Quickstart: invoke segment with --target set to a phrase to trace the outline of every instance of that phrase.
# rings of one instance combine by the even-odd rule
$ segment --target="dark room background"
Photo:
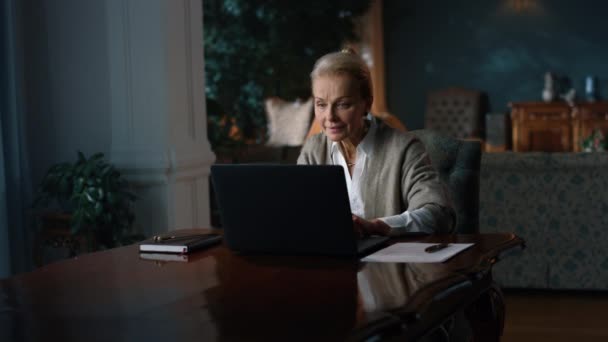
[[[388,109],[402,120],[410,130],[423,127],[427,91],[452,86],[465,87],[482,91],[488,96],[489,112],[508,112],[508,103],[514,101],[537,101],[541,99],[545,72],[550,71],[561,77],[567,77],[577,92],[577,99],[584,99],[584,81],[586,76],[597,76],[599,98],[608,99],[608,32],[605,16],[608,9],[608,2],[596,0],[458,0],[454,1],[436,0],[386,0],[384,4],[384,22],[387,93]]]

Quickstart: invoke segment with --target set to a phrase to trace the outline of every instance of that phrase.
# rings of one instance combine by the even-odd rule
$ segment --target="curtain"
[[[25,113],[22,94],[23,84],[22,62],[19,35],[17,0],[3,0],[0,6],[0,279],[31,269],[32,262],[31,253],[29,227],[27,223],[27,209],[31,200],[31,190],[25,142]]]

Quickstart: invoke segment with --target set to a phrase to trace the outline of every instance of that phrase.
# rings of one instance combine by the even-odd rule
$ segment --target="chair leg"
[[[504,326],[505,312],[504,296],[498,285],[493,282],[490,288],[479,297],[466,311],[467,318],[470,320],[473,333],[473,341],[493,342],[494,341],[498,342],[503,333]]]

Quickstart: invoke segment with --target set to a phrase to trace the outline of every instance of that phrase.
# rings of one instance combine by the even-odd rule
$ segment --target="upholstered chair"
[[[440,90],[433,91],[428,94],[424,128],[436,131],[444,135],[459,139],[482,138],[483,134],[484,121],[480,111],[481,92],[459,88],[448,88]]]
[[[479,191],[481,152],[481,143],[477,141],[469,141],[454,139],[430,130],[423,129],[411,131],[423,142],[434,166],[447,187],[456,212],[456,223],[455,232],[462,234],[479,233]]]

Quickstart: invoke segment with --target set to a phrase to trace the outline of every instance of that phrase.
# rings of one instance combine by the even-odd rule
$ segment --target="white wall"
[[[37,184],[49,166],[60,161],[75,160],[77,149],[89,154],[102,151],[125,173],[135,186],[140,199],[136,204],[136,227],[146,234],[178,228],[209,227],[209,193],[207,180],[210,164],[215,160],[207,141],[203,73],[202,20],[202,2],[198,0],[24,0],[23,13],[28,140],[33,182]]]
[[[28,144],[32,171],[33,183],[38,184],[45,171],[52,163],[68,160],[75,160],[77,149],[87,154],[98,152],[110,153],[111,141],[111,123],[109,113],[110,96],[108,85],[109,68],[107,55],[104,2],[93,0],[55,0],[51,1],[25,0],[23,4],[23,13],[22,20],[24,36],[23,43],[25,51],[24,66],[26,90],[25,95],[26,101],[28,132]]]

